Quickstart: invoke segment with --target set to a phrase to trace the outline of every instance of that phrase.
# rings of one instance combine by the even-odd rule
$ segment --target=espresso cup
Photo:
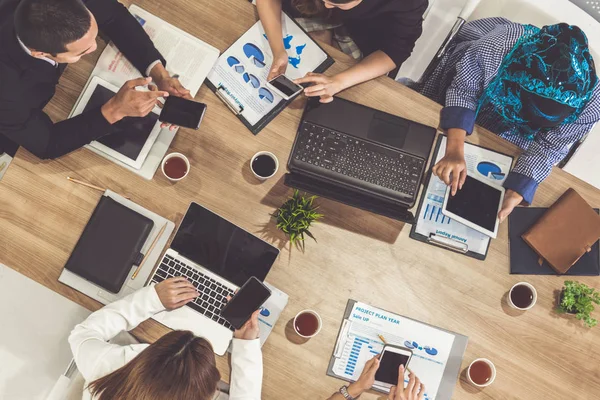
[[[467,372],[467,378],[471,384],[477,387],[482,388],[490,385],[494,382],[496,375],[496,369],[494,365],[490,360],[484,358],[480,358],[473,361],[469,366]]]
[[[260,151],[253,155],[250,161],[250,168],[254,176],[260,180],[264,180],[268,179],[272,177],[276,174],[278,170],[279,164],[277,157],[272,153],[267,151]]]
[[[520,282],[512,286],[508,294],[508,304],[512,307],[519,310],[528,310],[532,308],[536,303],[537,299],[537,292],[535,288],[530,284],[526,282]]]
[[[180,153],[171,153],[165,156],[161,164],[161,169],[166,178],[171,181],[176,182],[181,180],[185,178],[188,174],[190,170],[190,164],[188,158],[184,155]]]
[[[312,310],[301,310],[295,317],[293,323],[294,327],[294,331],[302,338],[311,338],[317,335],[320,331],[322,327],[322,322],[321,318],[318,313]]]

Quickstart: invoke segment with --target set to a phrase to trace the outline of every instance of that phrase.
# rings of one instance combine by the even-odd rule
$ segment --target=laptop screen
[[[183,256],[189,259],[238,286],[242,286],[252,275],[263,281],[279,253],[278,249],[260,239],[205,208],[192,202],[170,247]]]

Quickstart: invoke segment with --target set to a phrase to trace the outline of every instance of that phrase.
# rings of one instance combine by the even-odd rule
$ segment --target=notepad
[[[109,197],[103,196],[91,216],[65,266],[66,269],[91,282],[113,293],[118,293],[132,267],[139,264],[143,257],[141,250],[154,225],[152,220],[121,204]]]

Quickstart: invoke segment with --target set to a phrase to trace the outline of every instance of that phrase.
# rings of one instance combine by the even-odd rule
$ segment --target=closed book
[[[536,252],[541,259],[546,261],[558,274],[565,274],[585,253],[590,251],[595,242],[600,238],[600,217],[584,199],[574,190],[570,188],[545,212],[533,226],[522,235],[523,240]]]
[[[139,264],[143,258],[141,251],[154,225],[152,220],[144,216],[107,196],[103,196],[96,207],[82,233],[65,266],[66,269],[95,284],[113,293],[119,293],[132,267]]]

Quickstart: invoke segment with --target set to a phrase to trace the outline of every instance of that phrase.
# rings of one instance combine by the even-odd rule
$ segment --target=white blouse
[[[85,321],[75,327],[68,338],[78,369],[86,381],[85,387],[91,382],[112,372],[125,365],[150,345],[147,344],[135,344],[124,346],[106,342],[122,331],[129,331],[153,315],[165,310],[153,286],[148,286],[91,314]],[[262,356],[259,339],[249,340],[233,339],[231,361],[232,368],[229,399],[234,400],[259,400],[261,396],[262,379],[263,373]],[[91,394],[86,388],[83,394],[83,400],[92,400]]]

